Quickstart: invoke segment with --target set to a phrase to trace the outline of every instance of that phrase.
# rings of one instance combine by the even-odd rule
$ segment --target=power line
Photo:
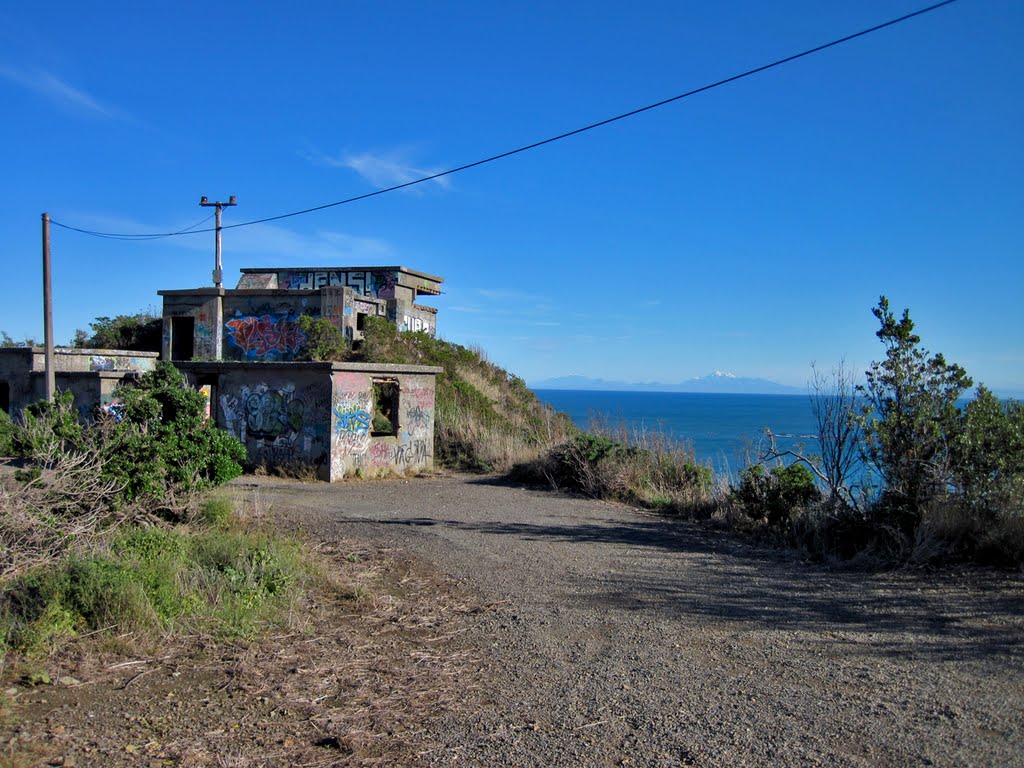
[[[70,226],[51,219],[51,224],[66,229],[93,236],[121,240],[137,240],[142,241],[182,235],[213,231],[212,229],[205,229],[201,230],[196,228],[214,218],[215,214],[211,214],[200,221],[184,229],[169,233],[143,234],[111,233],[99,232]]]
[[[931,12],[954,3],[959,0],[942,0],[942,1],[862,30],[769,63],[630,111],[554,136],[472,162],[406,182],[341,200],[286,213],[223,226],[222,229],[239,228],[303,215],[363,200],[417,185],[500,160],[602,127],[769,70],[840,45]],[[215,231],[210,229],[139,235],[98,232],[68,226],[52,220],[55,225],[89,235],[119,239],[155,239],[202,232]]]

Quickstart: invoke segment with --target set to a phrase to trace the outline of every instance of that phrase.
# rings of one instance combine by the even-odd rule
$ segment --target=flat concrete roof
[[[240,272],[244,274],[276,273],[281,272],[371,272],[398,271],[424,278],[437,282],[443,282],[444,278],[420,271],[411,269],[404,266],[302,266],[268,267],[240,268]]]

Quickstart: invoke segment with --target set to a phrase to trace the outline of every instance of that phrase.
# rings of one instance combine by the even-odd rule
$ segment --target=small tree
[[[984,386],[979,386],[975,397],[966,407],[960,417],[957,430],[950,444],[953,481],[965,505],[975,513],[987,517],[1001,513],[1019,514],[1024,508],[1024,405],[1014,400],[1003,403]]]
[[[873,363],[865,375],[866,383],[856,389],[866,400],[860,416],[860,424],[864,432],[863,455],[868,464],[876,469],[884,483],[882,505],[887,511],[906,515],[901,528],[912,530],[925,506],[945,490],[950,478],[949,436],[955,432],[960,417],[955,403],[973,383],[960,365],[947,363],[941,354],[930,355],[922,346],[907,309],[898,320],[890,310],[887,297],[881,296],[877,307],[871,310],[881,325],[876,334],[886,348],[884,361]]]

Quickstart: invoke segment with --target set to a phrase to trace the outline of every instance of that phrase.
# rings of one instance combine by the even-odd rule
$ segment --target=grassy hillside
[[[534,459],[551,448],[566,441],[575,431],[568,417],[541,403],[520,378],[487,361],[482,352],[420,333],[397,334],[394,325],[380,318],[368,318],[363,342],[353,357],[367,362],[435,365],[444,369],[437,379],[435,431],[435,457],[443,466],[480,471],[504,471],[521,462]]]

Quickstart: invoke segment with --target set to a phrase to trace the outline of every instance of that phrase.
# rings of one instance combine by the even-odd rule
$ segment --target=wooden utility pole
[[[215,268],[213,272],[213,280],[217,288],[222,288],[222,240],[221,236],[222,222],[222,208],[236,205],[236,196],[231,195],[228,202],[209,202],[206,196],[202,195],[200,205],[204,207],[215,207],[216,222],[215,229]]]
[[[45,373],[46,380],[45,389],[46,401],[53,402],[55,398],[55,377],[51,275],[50,242],[50,218],[48,213],[43,212],[42,217],[43,290],[44,315]]]

